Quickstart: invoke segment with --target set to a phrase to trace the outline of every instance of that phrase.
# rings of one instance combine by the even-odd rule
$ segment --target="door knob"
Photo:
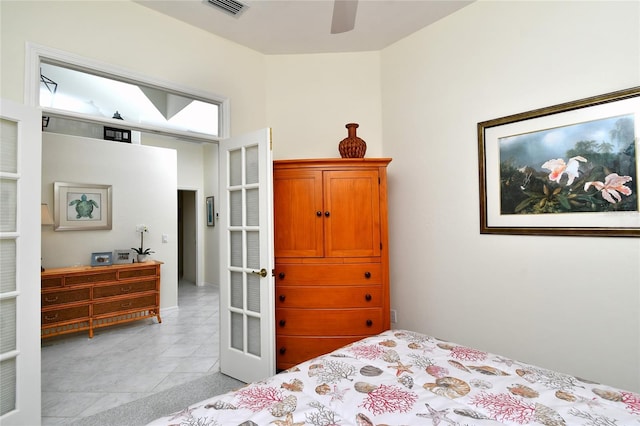
[[[264,278],[265,277],[267,276],[267,272],[265,268],[263,268],[259,271],[251,271],[252,274],[255,274],[260,276]]]

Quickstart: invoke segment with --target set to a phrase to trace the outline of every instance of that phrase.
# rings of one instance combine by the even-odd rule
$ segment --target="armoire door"
[[[380,257],[381,249],[379,176],[377,170],[328,170],[323,173],[325,254],[326,257]]]
[[[324,257],[323,226],[324,216],[322,183],[322,172],[315,170],[274,170],[274,229],[275,257]]]

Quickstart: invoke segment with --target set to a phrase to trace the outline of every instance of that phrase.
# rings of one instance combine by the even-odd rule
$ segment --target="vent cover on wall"
[[[247,6],[244,4],[234,0],[206,0],[209,4],[218,8],[231,15],[236,16],[240,14]]]

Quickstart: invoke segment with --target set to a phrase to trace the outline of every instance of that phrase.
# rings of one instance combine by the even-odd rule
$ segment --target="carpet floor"
[[[80,419],[71,425],[76,426],[142,426],[158,418],[171,414],[199,401],[237,389],[246,384],[219,372],[214,374],[174,387],[153,395]]]

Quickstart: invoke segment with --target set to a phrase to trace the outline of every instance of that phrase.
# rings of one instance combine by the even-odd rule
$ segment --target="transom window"
[[[122,120],[122,128],[145,131],[151,130],[162,133],[190,134],[197,139],[210,140],[220,137],[221,107],[222,103],[175,91],[110,75],[100,75],[100,72],[47,60],[43,58],[40,64],[40,89],[39,102],[43,110],[43,131],[65,133],[65,129],[76,127],[78,122],[95,120],[99,123],[109,119]]]

